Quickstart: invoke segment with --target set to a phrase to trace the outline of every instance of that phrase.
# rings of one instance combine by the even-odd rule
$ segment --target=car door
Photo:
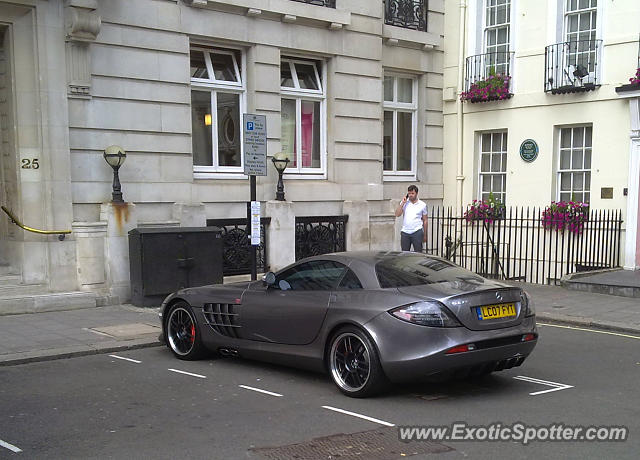
[[[243,339],[276,343],[300,345],[311,343],[317,335],[325,318],[328,309],[331,293],[343,275],[346,266],[331,260],[314,260],[298,264],[277,275],[275,285],[245,292],[239,320],[241,326],[239,330]]]

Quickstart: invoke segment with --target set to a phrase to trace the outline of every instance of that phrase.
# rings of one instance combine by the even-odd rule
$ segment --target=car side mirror
[[[267,286],[272,286],[275,284],[276,278],[275,274],[272,272],[268,272],[263,276],[262,281],[263,279],[263,284]]]

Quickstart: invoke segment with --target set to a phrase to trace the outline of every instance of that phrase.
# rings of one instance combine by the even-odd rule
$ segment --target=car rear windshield
[[[463,280],[476,280],[480,278],[471,272],[453,264],[445,260],[417,255],[401,255],[399,256],[386,258],[376,263],[375,269],[379,283],[382,288],[395,288]]]

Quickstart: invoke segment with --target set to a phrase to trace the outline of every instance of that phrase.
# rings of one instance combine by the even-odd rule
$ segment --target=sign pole
[[[252,207],[252,203],[257,202],[256,193],[256,176],[251,174],[250,179],[250,201],[247,205],[248,228],[252,228],[254,225],[252,221],[253,213]],[[254,281],[257,279],[257,249],[256,245],[252,243],[250,246],[251,274],[251,280]],[[260,231],[260,226],[258,226],[258,231]],[[258,223],[259,221],[259,213],[258,215]]]
[[[250,240],[250,251],[251,281],[257,280],[257,247],[261,242],[261,207],[256,195],[256,175],[267,176],[267,149],[266,116],[253,114],[244,114],[243,121],[244,173],[249,176],[250,182],[250,201],[247,205],[247,235]]]

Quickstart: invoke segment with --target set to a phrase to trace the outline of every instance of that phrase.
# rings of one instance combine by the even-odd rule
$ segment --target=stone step
[[[7,297],[15,297],[37,295],[43,294],[47,293],[47,288],[45,285],[37,284],[4,284],[0,283],[0,299]]]
[[[21,276],[17,274],[0,274],[0,286],[15,285],[20,285],[22,280]]]
[[[10,296],[0,295],[0,315],[32,313],[90,308],[97,306],[97,298],[95,294],[86,292],[74,291],[75,292],[53,293]]]

